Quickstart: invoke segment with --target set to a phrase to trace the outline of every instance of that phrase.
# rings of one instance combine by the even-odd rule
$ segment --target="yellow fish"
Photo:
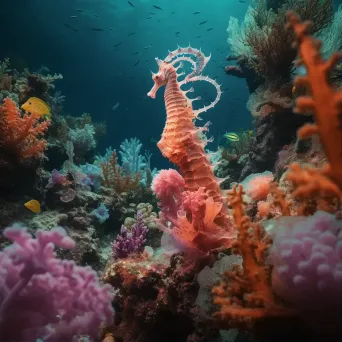
[[[40,207],[40,203],[36,200],[31,200],[27,202],[23,205],[30,210],[35,213],[40,213],[41,209]]]
[[[224,137],[228,140],[232,142],[236,142],[240,140],[238,135],[236,133],[232,132],[224,134]]]
[[[30,97],[21,107],[22,109],[34,115],[38,115],[44,117],[50,118],[50,109],[48,105],[42,100],[36,97]]]
[[[250,138],[251,137],[253,136],[253,131],[251,130],[247,130],[246,132]]]

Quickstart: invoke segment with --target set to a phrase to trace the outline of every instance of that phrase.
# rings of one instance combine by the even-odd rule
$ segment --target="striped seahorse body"
[[[194,120],[197,116],[197,112],[192,109],[192,100],[187,98],[186,92],[181,90],[181,85],[190,81],[201,80],[209,81],[206,77],[194,75],[191,79],[187,78],[182,82],[178,82],[177,68],[174,67],[173,63],[157,60],[159,68],[159,73],[152,75],[155,82],[154,86],[148,95],[154,98],[156,93],[160,86],[165,85],[166,87],[164,96],[167,115],[166,123],[160,140],[157,144],[163,155],[178,167],[185,181],[185,190],[196,191],[201,187],[205,188],[209,196],[213,198],[215,202],[222,203],[222,208],[220,213],[215,220],[218,225],[223,226],[227,225],[228,221],[226,208],[223,202],[223,198],[219,184],[213,173],[213,169],[204,150],[206,142],[199,137],[200,132],[206,130],[206,126],[203,128],[197,128],[194,123]]]

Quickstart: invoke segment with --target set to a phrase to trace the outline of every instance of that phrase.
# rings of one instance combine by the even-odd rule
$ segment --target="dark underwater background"
[[[65,79],[56,82],[56,89],[61,91],[67,97],[63,108],[68,115],[79,116],[84,112],[90,113],[94,121],[106,121],[108,134],[98,143],[98,149],[101,154],[107,146],[111,145],[115,148],[126,138],[137,136],[142,141],[144,148],[153,152],[152,165],[158,167],[165,167],[169,164],[161,155],[155,144],[162,132],[165,121],[165,112],[162,88],[154,100],[144,97],[153,85],[150,70],[157,72],[155,57],[165,58],[169,50],[175,49],[177,45],[186,46],[190,43],[193,47],[202,49],[205,54],[213,56],[205,69],[204,75],[217,76],[217,80],[225,90],[218,105],[203,116],[203,122],[212,121],[209,134],[215,138],[213,144],[208,145],[209,149],[216,149],[220,137],[225,132],[222,127],[228,128],[232,131],[251,128],[252,120],[246,108],[246,103],[249,93],[244,81],[226,75],[224,71],[226,57],[229,53],[226,31],[230,15],[242,19],[249,4],[248,0],[244,2],[220,0],[132,0],[133,7],[125,0],[44,0],[4,0],[1,12],[0,31],[4,33],[1,39],[0,60],[9,57],[13,68],[21,69],[28,67],[34,71],[43,65],[49,68],[51,73],[61,73]],[[196,103],[200,106],[213,100],[215,96],[215,88],[203,83],[195,84],[195,90],[201,93],[203,100]],[[112,108],[118,101],[121,105],[113,113]],[[162,10],[157,10],[153,5],[159,6]],[[103,31],[95,31],[91,29],[103,29]],[[80,8],[85,12],[77,12]],[[198,25],[207,20],[206,24]],[[143,48],[152,45],[147,49]]]

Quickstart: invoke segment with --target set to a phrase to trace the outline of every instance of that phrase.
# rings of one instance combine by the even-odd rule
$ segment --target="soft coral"
[[[200,254],[209,252],[212,249],[223,247],[230,247],[234,236],[234,230],[219,226],[214,220],[219,214],[223,203],[214,201],[213,197],[209,196],[208,192],[202,187],[195,191],[184,191],[185,183],[181,175],[175,170],[169,170],[162,170],[154,179],[152,188],[156,196],[160,201],[161,210],[158,222],[161,229],[172,236],[180,247],[185,251]],[[168,222],[171,223],[172,228],[168,227]]]
[[[13,151],[20,158],[24,158],[37,157],[41,156],[45,149],[46,145],[46,141],[41,138],[45,133],[50,124],[50,120],[47,120],[40,122],[40,116],[26,113],[22,115],[22,114],[16,103],[11,98],[5,98],[3,104],[0,108],[0,139],[1,145],[8,149]]]

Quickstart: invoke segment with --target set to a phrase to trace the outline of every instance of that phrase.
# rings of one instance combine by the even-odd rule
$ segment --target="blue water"
[[[210,120],[212,124],[209,135],[215,136],[215,142],[208,148],[217,149],[217,138],[225,132],[251,128],[252,120],[245,106],[248,96],[248,91],[244,81],[226,75],[223,70],[226,65],[225,57],[229,54],[226,29],[230,15],[242,19],[247,8],[249,1],[242,3],[237,0],[151,0],[131,0],[135,7],[130,6],[126,0],[91,0],[84,1],[62,0],[19,0],[13,1],[5,0],[1,10],[1,18],[0,29],[3,34],[1,42],[0,59],[11,57],[13,66],[20,69],[25,66],[34,71],[44,64],[53,72],[64,74],[64,80],[56,82],[56,87],[66,96],[65,111],[68,115],[78,116],[85,112],[90,113],[95,121],[106,121],[108,126],[108,134],[99,144],[100,153],[108,144],[116,147],[124,138],[136,136],[142,141],[145,147],[153,152],[153,165],[159,167],[165,167],[166,163],[152,139],[159,139],[165,120],[165,114],[162,89],[158,92],[156,101],[146,97],[140,100],[152,88],[151,71],[158,71],[154,57],[165,58],[168,51],[190,43],[193,47],[201,48],[206,55],[211,53],[212,58],[203,73],[216,78],[223,88],[227,88],[218,105],[203,116],[204,122]],[[210,85],[196,83],[196,95],[202,95],[204,100],[196,105],[205,105],[215,98],[214,90]],[[120,101],[120,108],[112,113],[112,106]],[[162,10],[155,9],[153,5],[160,6]],[[94,27],[105,31],[93,31]],[[204,25],[198,23],[207,20]],[[80,8],[85,12],[77,12]],[[143,48],[151,45],[147,50]],[[192,14],[196,11],[201,14]],[[113,46],[121,43],[118,47]]]

